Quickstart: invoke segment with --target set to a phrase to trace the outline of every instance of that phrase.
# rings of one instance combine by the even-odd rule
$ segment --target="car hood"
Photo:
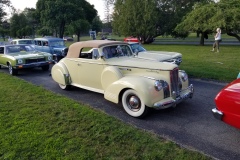
[[[67,48],[69,47],[61,46],[50,46],[55,50],[60,50],[60,51],[66,48]]]
[[[43,52],[39,52],[35,51],[36,52],[22,52],[12,53],[8,55],[17,58],[15,59],[24,58],[30,58],[37,57],[50,56],[51,54]]]
[[[146,59],[141,59],[133,57],[120,57],[118,58],[112,58],[107,60],[107,64],[115,66],[117,65],[118,66],[136,68],[150,69],[165,70],[171,70],[177,67],[179,67],[175,64],[167,63],[154,61]]]
[[[142,51],[144,52],[139,52],[137,57],[140,58],[151,60],[164,61],[171,59],[178,58],[178,57],[182,57],[182,54],[180,53],[175,52],[159,51]]]

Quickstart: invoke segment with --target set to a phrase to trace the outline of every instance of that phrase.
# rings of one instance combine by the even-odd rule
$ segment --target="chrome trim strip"
[[[215,118],[219,120],[222,120],[223,114],[224,113],[220,111],[216,108],[212,109],[212,112]]]

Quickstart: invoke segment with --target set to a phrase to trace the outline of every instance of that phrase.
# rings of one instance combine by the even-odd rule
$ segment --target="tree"
[[[177,24],[181,22],[182,18],[188,13],[192,11],[194,5],[199,4],[207,4],[213,1],[214,0],[180,0],[182,1],[176,0],[157,0],[158,16],[158,24],[157,22],[158,30],[158,35],[166,35],[166,36],[170,35],[174,37],[181,37],[183,38],[187,36],[187,34],[180,34],[180,35],[174,31],[174,29],[177,25]]]
[[[91,23],[92,21],[96,16],[97,12],[94,8],[94,7],[84,0],[67,0],[69,1],[61,0],[38,0],[36,7],[37,11],[38,17],[43,25],[54,30],[57,34],[58,33],[60,38],[63,38],[65,27],[72,22],[82,19],[84,19]]]
[[[204,38],[207,38],[209,33],[213,32],[219,27],[229,35],[236,37],[240,42],[240,37],[236,34],[239,32],[240,24],[239,20],[240,18],[240,0],[221,0],[220,2],[216,3],[212,3],[203,5],[199,5],[195,6],[195,9],[188,14],[183,20],[175,29],[176,32],[181,33],[187,32],[190,31],[197,31],[202,34],[201,35],[200,41],[200,45],[204,45]]]
[[[116,0],[114,4],[113,21],[114,32],[119,34],[136,36],[144,42],[142,43],[151,43],[154,38],[161,35],[171,35],[175,37],[183,36],[187,37],[187,34],[180,34],[174,31],[174,29],[177,25],[177,24],[181,22],[182,17],[184,16],[192,10],[194,5],[200,3],[209,3],[214,0],[180,0],[182,1],[176,0],[144,0],[140,1],[130,0],[126,1],[120,0]]]
[[[24,13],[23,12],[21,13],[14,13],[12,17],[10,19],[10,24],[11,26],[10,31],[10,35],[13,37],[23,38],[27,35],[31,35],[32,33],[32,28],[28,25],[28,21]]]
[[[138,1],[138,3],[137,4],[135,0],[121,1],[123,0],[116,0],[115,5],[113,16],[113,24],[112,22],[113,28],[115,33],[120,34],[126,36],[130,35],[135,36],[143,43],[151,43],[153,40],[153,38],[156,34],[157,10],[156,5],[157,5],[155,0],[146,0]]]
[[[205,39],[210,32],[211,34],[212,29],[209,27],[211,23],[213,24],[213,23],[211,20],[211,19],[217,11],[215,7],[213,6],[216,4],[208,4],[206,5],[200,6],[200,5],[196,7],[193,11],[188,14],[180,24],[179,23],[175,29],[175,31],[179,34],[183,34],[190,31],[197,32],[201,34],[200,41],[200,45],[204,45],[204,37]]]
[[[77,36],[77,41],[80,41],[80,34],[84,32],[88,31],[88,30],[90,27],[90,25],[88,21],[86,20],[81,19],[71,22],[69,26],[68,27],[69,32],[73,34],[76,34]]]
[[[101,20],[100,20],[99,16],[97,16],[93,19],[92,23],[91,27],[92,26],[91,28],[93,31],[100,32],[102,28],[103,25]]]
[[[7,15],[6,8],[7,7],[13,7],[11,5],[11,1],[9,0],[1,0],[0,3],[0,23],[2,23],[3,22],[6,15]]]

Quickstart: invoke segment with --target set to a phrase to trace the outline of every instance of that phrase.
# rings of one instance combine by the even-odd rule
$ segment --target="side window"
[[[4,54],[4,47],[0,47],[0,54]]]
[[[100,58],[99,57],[99,54],[98,49],[93,49],[92,54],[93,54],[93,58],[96,59]]]
[[[48,41],[43,41],[43,46],[48,46]]]
[[[42,46],[42,41],[37,41],[37,44],[35,45]]]

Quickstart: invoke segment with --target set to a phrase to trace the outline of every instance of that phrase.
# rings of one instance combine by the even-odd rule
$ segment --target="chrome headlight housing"
[[[48,56],[48,60],[51,61],[52,60],[52,56]]]
[[[23,62],[23,60],[21,59],[17,59],[17,63],[19,64],[22,64]]]
[[[180,77],[183,82],[186,82],[188,80],[188,76],[186,72],[182,70],[178,71],[180,72]]]
[[[156,91],[160,91],[163,87],[163,83],[159,80],[156,80],[154,83],[154,87]]]

